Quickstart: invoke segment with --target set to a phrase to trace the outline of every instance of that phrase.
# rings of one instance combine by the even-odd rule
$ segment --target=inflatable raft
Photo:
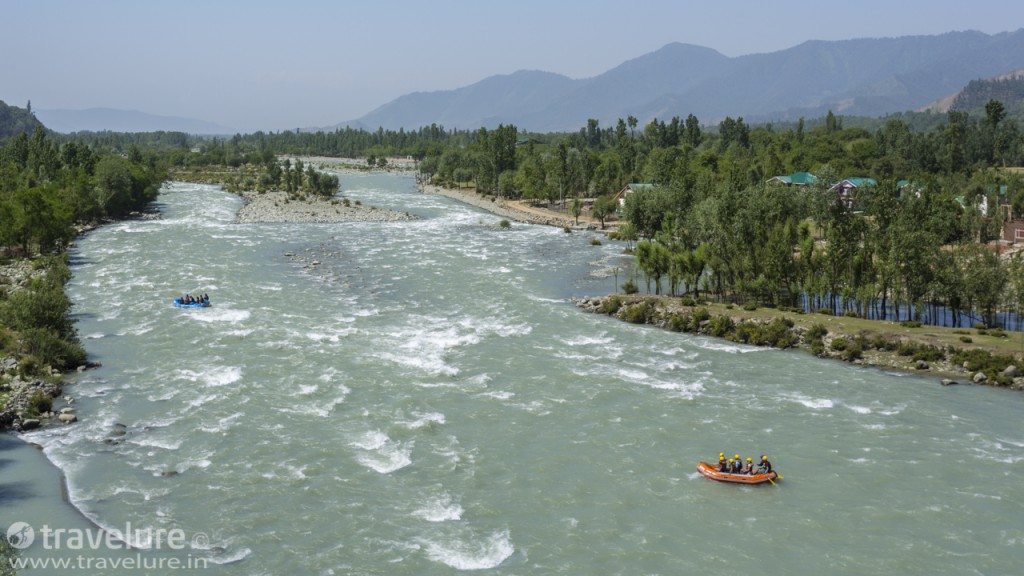
[[[209,307],[211,304],[208,302],[203,302],[183,303],[181,298],[174,298],[173,305],[177,308],[202,308]]]
[[[754,485],[768,482],[772,482],[778,477],[777,473],[773,471],[766,473],[752,475],[728,473],[718,471],[717,467],[709,463],[701,461],[697,466],[698,471],[707,478],[722,482]]]

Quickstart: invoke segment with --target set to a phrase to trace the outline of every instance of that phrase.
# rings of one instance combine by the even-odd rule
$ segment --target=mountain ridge
[[[193,118],[153,114],[135,110],[128,110],[104,107],[82,109],[41,109],[36,111],[36,115],[49,129],[62,133],[71,133],[81,131],[145,132],[158,131],[184,132],[192,134],[215,135],[234,134],[236,130],[215,123]]]
[[[632,114],[644,122],[693,113],[707,123],[729,116],[742,116],[751,120],[787,120],[823,114],[830,109],[845,113],[875,116],[915,109],[963,87],[969,80],[1024,66],[1024,29],[990,35],[976,31],[955,31],[942,34],[830,41],[810,40],[779,51],[728,57],[711,48],[673,41],[650,53],[635,57],[592,77],[576,79],[552,72],[521,70],[511,74],[489,76],[473,84],[449,90],[409,93],[384,104],[358,119],[334,125],[368,128],[412,129],[433,123],[464,130],[510,122],[532,131],[572,130],[594,117],[604,125]]]

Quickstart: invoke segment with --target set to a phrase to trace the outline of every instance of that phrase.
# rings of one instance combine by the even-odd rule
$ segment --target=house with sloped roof
[[[778,184],[789,186],[806,186],[818,184],[818,178],[813,174],[809,172],[796,172],[788,175],[782,175],[776,176],[767,180],[767,183]]]
[[[648,183],[629,183],[615,195],[615,199],[620,207],[625,204],[625,200],[628,195],[641,191],[648,191],[654,188],[654,184]]]
[[[829,188],[829,192],[835,192],[839,201],[843,202],[848,208],[853,206],[854,200],[855,190],[859,188],[873,188],[877,186],[877,182],[874,178],[860,177],[850,177],[842,180]]]

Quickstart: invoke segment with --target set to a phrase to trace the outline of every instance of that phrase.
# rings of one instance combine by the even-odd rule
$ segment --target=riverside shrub
[[[622,299],[617,296],[611,296],[611,297],[604,299],[601,304],[601,311],[606,314],[611,315],[616,313],[622,307]]]
[[[626,308],[620,313],[620,317],[625,321],[636,324],[640,324],[647,323],[653,316],[654,310],[654,306],[647,302],[640,302]]]

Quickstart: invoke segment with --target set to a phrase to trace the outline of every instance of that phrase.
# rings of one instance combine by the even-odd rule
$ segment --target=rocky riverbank
[[[74,409],[70,406],[74,399],[63,397],[64,407],[55,412],[54,403],[60,398],[64,382],[61,372],[48,366],[40,366],[34,357],[19,353],[16,334],[0,324],[0,430],[26,431],[48,424],[68,424],[77,421]],[[9,295],[29,288],[33,281],[42,279],[48,272],[47,268],[30,259],[19,258],[0,264],[0,289]],[[83,372],[88,366],[83,366],[78,369]]]
[[[412,221],[418,218],[408,213],[362,205],[344,199],[328,199],[308,196],[300,199],[283,191],[256,192],[245,191],[238,194],[245,199],[245,204],[237,213],[235,221],[239,223],[315,223]]]
[[[856,364],[937,376],[943,385],[965,383],[986,384],[1024,391],[1024,373],[1017,367],[1024,365],[1019,357],[1007,351],[1006,346],[982,343],[969,346],[956,346],[950,343],[950,335],[959,339],[961,331],[931,326],[902,326],[896,323],[813,314],[789,313],[773,309],[746,310],[730,305],[694,302],[688,298],[641,295],[612,295],[603,297],[574,299],[574,303],[584,311],[609,315],[630,323],[647,324],[671,331],[699,334],[751,345],[802,349],[819,357],[841,360]]]

